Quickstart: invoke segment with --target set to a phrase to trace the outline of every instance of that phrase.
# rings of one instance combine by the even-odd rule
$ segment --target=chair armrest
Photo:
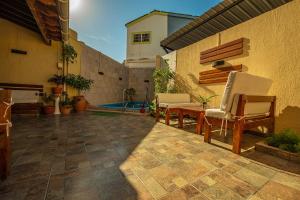
[[[276,96],[265,96],[249,95],[243,95],[244,100],[247,102],[275,102],[276,100]]]

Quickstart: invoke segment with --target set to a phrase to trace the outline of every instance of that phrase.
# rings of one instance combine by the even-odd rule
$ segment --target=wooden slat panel
[[[0,83],[0,88],[12,90],[25,90],[38,91],[43,92],[43,85],[26,84],[9,83]]]
[[[201,60],[204,59],[214,56],[218,56],[217,55],[232,51],[239,49],[242,49],[243,47],[243,43],[239,43],[222,49],[220,49],[216,51],[214,51],[203,55],[202,54],[200,58]]]
[[[214,74],[201,75],[200,78],[200,80],[211,79],[215,78],[228,77],[228,76],[230,72],[231,71],[224,71],[226,72],[222,72]]]
[[[203,80],[199,80],[199,84],[209,84],[218,83],[222,83],[227,82],[228,77],[222,77],[224,78],[219,78],[209,79]]]
[[[210,49],[206,50],[200,53],[202,54],[200,55],[204,55],[210,53],[214,51],[228,47],[239,43],[243,43],[244,38],[240,38],[240,39],[235,40],[224,44]]]
[[[235,56],[243,54],[243,49],[238,49],[233,51],[232,51],[221,54],[211,57],[204,59],[200,61],[200,64],[202,64],[210,62],[219,60]]]
[[[18,87],[24,87],[31,88],[29,87],[34,88],[43,88],[43,85],[28,84],[24,84],[12,83],[0,83],[0,87],[3,86]]]
[[[212,70],[205,71],[198,73],[201,75],[205,75],[219,73],[227,71],[238,71],[242,70],[242,65],[238,65],[234,66],[224,67]]]
[[[202,64],[227,58],[243,54],[243,48],[244,38],[240,38],[231,42],[212,48],[207,50],[200,53],[200,63]]]
[[[209,84],[218,83],[227,82],[228,76],[231,71],[242,71],[242,65],[238,65],[236,66],[224,67],[222,68],[211,70],[206,71],[198,73],[200,74],[199,81],[200,84]]]

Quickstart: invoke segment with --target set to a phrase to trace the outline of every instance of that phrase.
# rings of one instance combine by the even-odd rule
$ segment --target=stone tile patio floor
[[[215,146],[203,143],[203,137],[187,131],[167,126],[161,123],[155,123],[153,118],[129,115],[101,116],[89,113],[85,113],[62,117],[19,117],[14,119],[12,168],[11,176],[5,181],[0,183],[0,200],[10,199],[14,200],[29,199],[47,200],[72,199],[157,199],[161,200],[208,199],[242,199],[261,200],[284,199],[291,200],[300,198],[300,176],[292,174],[263,165]]]

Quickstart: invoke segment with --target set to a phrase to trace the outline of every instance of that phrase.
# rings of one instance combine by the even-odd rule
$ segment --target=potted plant
[[[66,84],[76,89],[77,89],[78,96],[74,96],[74,106],[76,111],[79,112],[84,111],[87,107],[87,103],[84,97],[85,96],[80,95],[80,92],[89,90],[90,89],[92,84],[93,84],[93,80],[87,79],[83,77],[80,75],[69,74],[66,78]]]
[[[54,99],[53,95],[47,95],[46,92],[42,98],[43,108],[42,106],[43,112],[44,114],[49,115],[54,113],[55,112]]]
[[[133,101],[133,97],[136,93],[135,89],[133,88],[129,88],[125,90],[125,92],[128,100],[129,99],[132,103]]]
[[[63,115],[69,115],[71,112],[73,108],[73,103],[70,99],[70,97],[69,99],[67,93],[63,99],[65,100],[61,101],[61,111]]]
[[[51,78],[48,79],[48,82],[52,82],[56,84],[56,87],[52,87],[52,90],[53,94],[58,95],[60,95],[62,93],[64,81],[65,81],[65,77],[61,75],[54,74]]]
[[[73,46],[72,46],[68,44],[65,44],[63,45],[62,56],[63,61],[66,65],[67,70],[66,68],[67,75],[68,73],[68,71],[69,63],[74,63],[74,62],[77,57],[77,53]]]
[[[198,99],[197,99],[202,105],[203,109],[206,109],[208,104],[211,100],[213,98],[219,95],[212,95],[207,97],[203,96],[200,95]]]

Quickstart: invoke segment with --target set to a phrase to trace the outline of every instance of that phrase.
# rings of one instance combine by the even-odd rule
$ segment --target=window
[[[141,33],[133,33],[133,43],[135,44],[146,43],[150,43],[150,32],[143,32]]]

